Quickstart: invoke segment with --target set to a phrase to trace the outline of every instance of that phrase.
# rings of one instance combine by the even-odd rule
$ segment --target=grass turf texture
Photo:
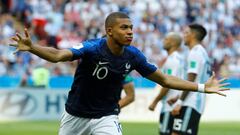
[[[25,122],[0,122],[0,135],[57,135],[58,132],[59,122],[55,121],[27,121]],[[210,123],[202,123],[200,124],[199,135],[240,135],[240,122],[222,122],[212,123],[208,122]],[[158,124],[156,123],[128,123],[124,122],[123,124],[122,122],[123,131],[123,135],[158,135]]]

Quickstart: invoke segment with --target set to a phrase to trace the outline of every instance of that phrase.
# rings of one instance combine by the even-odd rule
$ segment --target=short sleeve
[[[78,59],[83,58],[90,46],[92,46],[92,43],[88,41],[84,41],[84,42],[79,43],[75,45],[73,45],[73,47],[69,49],[73,54],[72,60],[74,60]]]
[[[133,82],[133,78],[131,76],[127,75],[124,80],[123,84],[127,84],[131,82]]]
[[[187,73],[193,73],[198,74],[199,72],[200,67],[201,63],[202,62],[200,57],[199,57],[198,53],[194,52],[196,53],[190,53],[188,59],[188,68]]]
[[[151,74],[157,70],[157,67],[152,64],[151,64],[148,62],[147,61],[145,56],[138,50],[135,54],[136,56],[136,60],[137,64],[136,65],[135,70],[140,73],[143,77],[145,77]]]
[[[179,69],[177,64],[174,66],[168,67],[166,71],[166,74],[174,76],[177,76],[178,70]]]
[[[164,74],[176,76],[178,76],[179,71],[181,64],[180,65],[180,60],[175,57],[177,56],[169,56],[166,61],[162,69]]]

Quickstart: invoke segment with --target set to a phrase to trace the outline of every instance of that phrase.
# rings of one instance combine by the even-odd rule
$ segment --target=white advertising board
[[[0,121],[7,120],[58,120],[64,110],[64,105],[66,101],[68,91],[62,90],[26,89],[17,89],[15,90],[0,90]],[[233,89],[227,92],[227,97],[223,97],[215,94],[207,95],[207,99],[206,106],[204,113],[202,117],[202,121],[240,121],[240,90]],[[122,109],[119,116],[121,121],[134,121],[157,122],[159,118],[159,113],[161,108],[161,104],[160,102],[154,112],[149,111],[148,108],[154,97],[158,94],[159,90],[147,89],[136,89],[136,98],[134,102],[128,106]]]
[[[227,97],[220,96],[215,94],[207,94],[207,98],[205,110],[202,116],[201,121],[240,121],[240,90],[234,89],[229,90],[231,91],[226,91]],[[148,107],[157,94],[159,90],[137,90],[136,93],[136,98],[135,102],[125,108],[123,108],[119,118],[123,121],[143,121],[147,122],[149,121],[153,121],[157,122],[159,120],[160,110],[162,106],[160,102],[154,112],[148,111]]]
[[[67,91],[59,90],[29,89],[30,90],[17,89],[15,90],[0,90],[0,120],[41,120],[45,119],[50,120],[54,120],[59,119],[60,116],[64,109],[64,105],[66,101],[67,97]]]

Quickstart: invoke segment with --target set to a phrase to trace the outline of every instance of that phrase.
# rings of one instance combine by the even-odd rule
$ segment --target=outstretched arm
[[[204,88],[199,89],[200,87],[198,86],[203,86],[196,83],[184,80],[181,79],[173,76],[167,75],[162,74],[160,70],[158,70],[148,76],[146,77],[149,79],[163,86],[168,88],[181,90],[188,91],[199,91],[207,93],[216,93],[223,96],[227,96],[223,93],[220,92],[222,91],[229,90],[229,88],[224,88],[224,87],[229,85],[229,83],[226,83],[220,84],[226,80],[225,78],[220,80],[216,80],[215,78],[215,74],[212,75],[209,79],[204,85]]]
[[[163,97],[168,93],[169,89],[167,88],[163,88],[165,87],[161,88],[160,92],[159,93],[155,98],[152,103],[149,107],[149,110],[154,111],[155,108],[157,104],[160,100],[162,100]]]
[[[16,36],[12,37],[12,40],[16,41],[16,44],[9,44],[16,47],[16,51],[14,53],[18,52],[19,51],[27,51],[32,53],[42,58],[51,62],[55,62],[66,61],[72,60],[71,59],[73,55],[71,51],[66,49],[64,50],[60,50],[55,48],[49,47],[45,47],[37,45],[34,45],[31,40],[31,39],[29,34],[26,28],[25,31],[25,37],[24,37],[17,33]]]
[[[123,89],[125,92],[126,96],[120,100],[119,99],[119,104],[120,108],[122,108],[133,102],[135,99],[135,95],[134,86],[133,82],[128,82],[130,83],[124,84]]]

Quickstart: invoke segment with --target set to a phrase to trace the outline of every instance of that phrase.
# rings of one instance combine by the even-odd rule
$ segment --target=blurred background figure
[[[50,73],[47,67],[40,65],[36,67],[35,67],[32,72],[32,75],[33,87],[43,88],[47,88],[49,83]]]

